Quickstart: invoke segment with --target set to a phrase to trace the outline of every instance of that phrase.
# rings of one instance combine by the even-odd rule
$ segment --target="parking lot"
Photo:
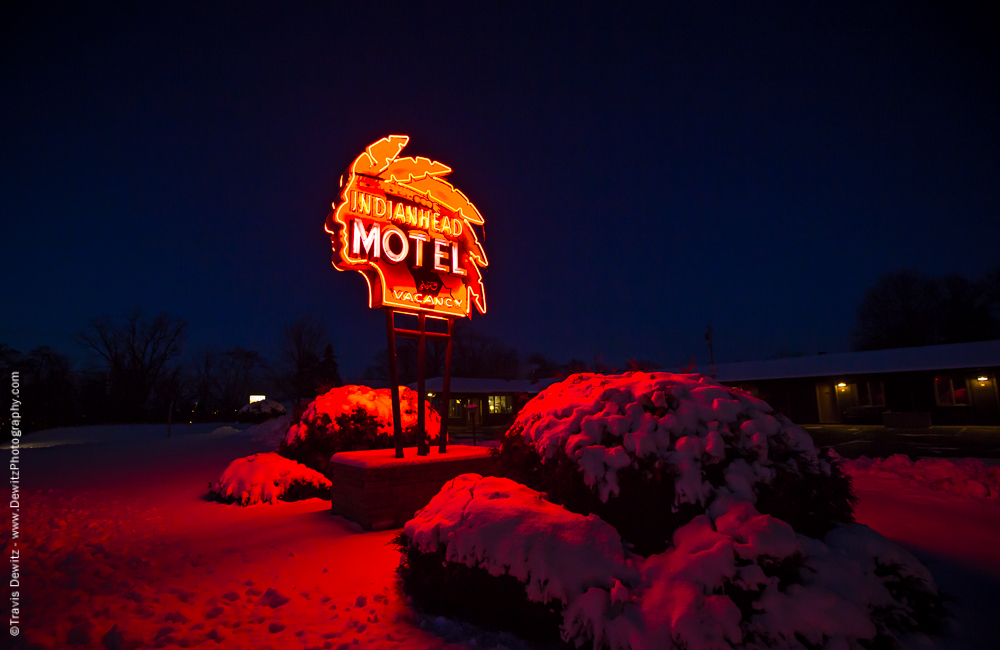
[[[949,457],[1000,458],[1000,426],[937,426],[919,429],[897,429],[880,426],[852,425],[803,425],[819,447],[832,447],[844,457],[855,458],[864,455],[870,457],[883,457],[899,453],[906,454],[914,458]]]

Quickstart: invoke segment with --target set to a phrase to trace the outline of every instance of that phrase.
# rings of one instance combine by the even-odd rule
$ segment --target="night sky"
[[[412,137],[404,154],[428,156],[454,168],[450,180],[470,197],[486,219],[488,315],[473,317],[474,327],[529,354],[538,351],[557,360],[644,358],[674,369],[692,356],[707,362],[706,325],[715,329],[715,362],[766,358],[779,352],[846,351],[855,310],[865,289],[885,272],[903,269],[980,276],[1000,263],[1000,60],[995,21],[955,3],[719,3],[532,6],[357,3],[27,3],[2,18],[2,252],[4,281],[0,341],[23,351],[45,344],[84,360],[72,336],[103,311],[120,316],[136,305],[151,313],[164,310],[190,321],[188,350],[243,345],[274,357],[282,327],[305,312],[324,318],[346,376],[358,376],[385,344],[384,318],[367,307],[365,281],[356,273],[336,273],[323,223],[345,167],[372,141],[397,132]]]

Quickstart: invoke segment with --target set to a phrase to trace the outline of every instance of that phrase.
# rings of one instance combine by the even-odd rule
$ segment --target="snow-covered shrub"
[[[210,497],[225,503],[236,503],[245,506],[261,503],[275,503],[279,500],[292,501],[315,497],[330,499],[331,482],[323,475],[299,463],[281,456],[274,452],[256,454],[235,460],[229,465],[217,481],[209,484]]]
[[[486,624],[507,625],[488,608],[535,617],[541,624],[559,614],[562,640],[598,647],[711,649],[738,648],[892,648],[899,636],[914,631],[932,631],[942,618],[942,601],[928,571],[908,553],[864,526],[852,525],[854,496],[835,458],[818,452],[808,434],[754,396],[698,375],[631,373],[619,376],[575,375],[550,387],[526,405],[494,454],[504,478],[458,477],[409,522],[397,543],[404,555],[399,573],[407,592],[432,613],[461,616]]]
[[[277,401],[265,399],[250,403],[240,408],[237,414],[239,423],[259,423],[285,415],[286,411],[285,407]]]
[[[625,561],[625,552],[618,532],[595,516],[583,517],[545,500],[537,493],[510,480],[467,474],[452,480],[406,527],[396,542],[405,557],[398,572],[408,593],[414,595],[423,607],[526,635],[558,635],[563,603],[572,602],[596,583],[611,588],[617,579],[634,582],[639,573]]]
[[[393,447],[392,410],[391,393],[389,389],[373,389],[363,386],[350,385],[335,388],[315,399],[304,411],[300,421],[290,427],[278,450],[281,455],[298,461],[312,468],[326,473],[331,455],[340,452]],[[405,444],[410,447],[416,444],[415,427],[417,419],[417,396],[415,391],[401,385],[400,390],[401,418]],[[425,428],[429,439],[436,439],[440,429],[440,415],[425,401]]]
[[[487,594],[503,581],[507,610],[532,612],[541,623],[558,617],[561,637],[567,642],[619,649],[832,648],[892,647],[900,634],[915,630],[940,615],[940,601],[931,575],[911,554],[862,525],[837,525],[820,541],[797,533],[785,522],[758,512],[751,502],[726,494],[715,499],[707,510],[677,529],[667,550],[646,557],[630,554],[613,528],[592,514],[584,517],[549,502],[544,495],[509,480],[469,474],[454,479],[408,523],[397,542],[404,552],[400,573],[405,589],[425,607],[435,599],[456,602],[466,617],[487,624],[497,617],[468,586],[473,583]],[[511,589],[512,578],[522,589]]]
[[[850,482],[828,458],[818,452],[808,434],[764,402],[739,389],[729,388],[701,375],[638,372],[615,376],[576,374],[544,390],[525,406],[495,453],[501,474],[547,494],[551,500],[581,514],[595,513],[616,528],[638,553],[649,554],[664,551],[676,529],[702,514],[717,497],[730,496],[753,503],[759,511],[789,522],[796,531],[818,538],[837,524],[853,522]]]

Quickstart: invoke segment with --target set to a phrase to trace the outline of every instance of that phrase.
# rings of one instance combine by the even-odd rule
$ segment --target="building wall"
[[[744,389],[763,400],[798,424],[840,423],[845,424],[881,424],[883,411],[930,413],[933,425],[1000,425],[1000,395],[996,389],[1000,368],[993,368],[909,372],[728,382],[722,383]],[[836,400],[835,413],[820,408],[821,401],[828,397],[832,389]],[[880,388],[884,397],[884,404],[873,398]],[[951,380],[950,400],[943,387]],[[986,381],[979,381],[978,377],[986,377]]]

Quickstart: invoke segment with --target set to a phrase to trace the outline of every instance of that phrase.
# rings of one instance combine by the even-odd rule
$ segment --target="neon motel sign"
[[[472,304],[484,315],[486,308],[481,269],[489,263],[472,225],[483,226],[483,218],[467,197],[444,178],[452,170],[444,164],[421,157],[399,157],[408,140],[408,136],[391,135],[372,144],[354,160],[341,180],[341,200],[327,217],[325,229],[330,235],[333,248],[333,266],[339,270],[357,270],[364,276],[369,286],[369,306],[428,313],[448,318],[469,316]]]

